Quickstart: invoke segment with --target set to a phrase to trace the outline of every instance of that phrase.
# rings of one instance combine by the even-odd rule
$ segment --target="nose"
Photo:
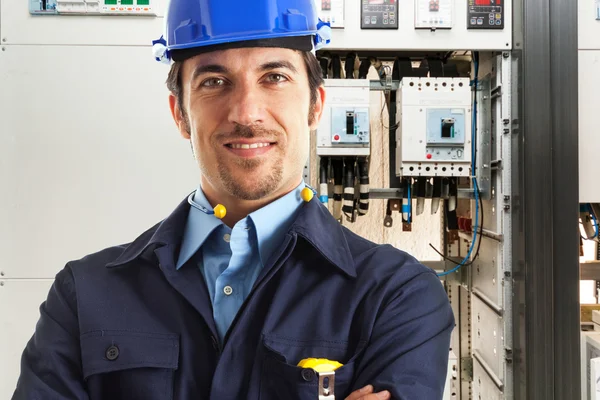
[[[230,123],[246,126],[260,124],[264,122],[265,112],[265,102],[260,93],[260,89],[249,83],[245,83],[237,86],[234,90],[234,94],[231,98],[231,101],[228,119]]]

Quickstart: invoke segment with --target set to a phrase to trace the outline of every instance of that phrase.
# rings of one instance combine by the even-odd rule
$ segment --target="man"
[[[129,244],[106,249],[69,264],[59,273],[42,309],[36,331],[23,354],[21,376],[13,399],[318,399],[318,377],[313,368],[299,366],[303,359],[318,358],[340,363],[331,382],[337,399],[441,399],[446,375],[450,336],[454,321],[445,292],[435,274],[408,255],[388,245],[376,245],[343,228],[307,190],[302,180],[303,165],[309,154],[309,134],[320,123],[325,97],[319,65],[311,51],[323,38],[317,30],[316,12],[311,0],[262,0],[258,1],[172,0],[166,17],[167,55],[174,61],[168,80],[172,115],[182,136],[190,142],[200,170],[200,187],[168,217]]]

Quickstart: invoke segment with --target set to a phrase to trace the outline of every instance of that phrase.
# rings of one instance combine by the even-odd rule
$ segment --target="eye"
[[[287,81],[287,77],[281,74],[273,73],[275,74],[270,74],[267,78],[267,80],[271,83],[279,83]]]
[[[213,78],[209,78],[202,82],[201,86],[206,87],[215,87],[222,86],[225,84],[225,80],[220,78],[215,78],[217,77]]]

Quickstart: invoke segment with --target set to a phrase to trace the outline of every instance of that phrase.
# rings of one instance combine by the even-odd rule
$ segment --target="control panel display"
[[[415,0],[415,29],[452,29],[453,0]]]
[[[467,25],[468,29],[504,29],[504,0],[468,0],[467,15]]]
[[[398,15],[397,0],[361,0],[361,29],[398,29]]]

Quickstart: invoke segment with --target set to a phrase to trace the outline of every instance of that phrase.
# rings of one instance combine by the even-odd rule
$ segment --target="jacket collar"
[[[351,277],[356,277],[356,271],[353,258],[342,226],[316,198],[303,205],[296,219],[290,229],[290,233],[295,233],[304,239],[320,253],[325,259]],[[126,247],[122,254],[115,260],[107,264],[106,267],[113,267],[122,266],[135,260],[159,247],[166,245],[178,250],[181,244],[185,226],[189,212],[190,206],[186,197],[167,218],[144,233]]]
[[[305,204],[291,228],[290,231],[294,232],[311,244],[315,249],[319,251],[324,258],[351,277],[357,277],[354,260],[351,251],[349,247],[344,229],[341,225],[330,213],[325,206],[318,201],[315,196],[311,201]]]
[[[190,206],[186,197],[166,219],[149,229],[128,245],[121,255],[115,260],[107,264],[106,267],[115,267],[127,264],[137,259],[158,247],[166,245],[171,245],[178,249],[181,243]]]

